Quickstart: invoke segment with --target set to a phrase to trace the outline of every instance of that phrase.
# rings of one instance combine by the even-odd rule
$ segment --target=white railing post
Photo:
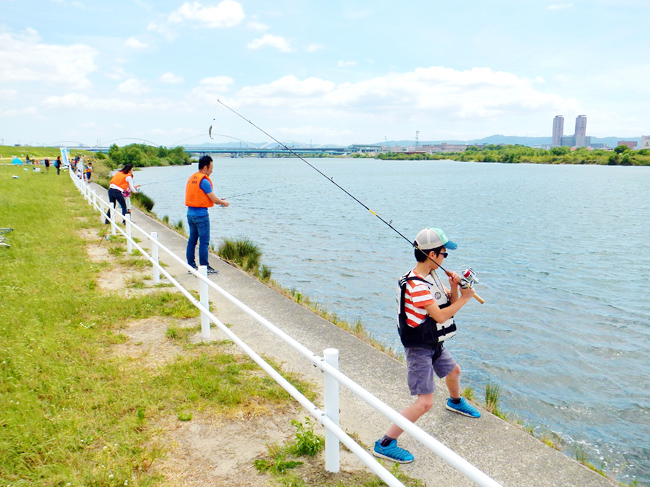
[[[99,205],[98,205],[100,212],[100,222],[105,223],[107,216],[106,208],[104,202],[104,201],[100,196],[99,201]]]
[[[113,202],[112,206],[109,202],[109,211],[111,223],[111,232],[113,236],[116,236],[117,232],[116,221],[115,223],[116,207],[116,202]]]
[[[132,231],[131,220],[131,216],[128,212],[125,216],[125,221],[127,240],[127,252],[128,254],[132,254],[133,250]]]
[[[209,288],[207,282],[201,278],[199,286],[200,290],[200,301],[201,305],[207,309],[209,309]],[[207,314],[202,311],[201,314],[201,336],[205,339],[210,338],[210,320]],[[207,279],[207,266],[200,265],[199,268],[199,273]]]
[[[324,410],[327,417],[335,424],[339,427],[339,384],[337,380],[326,372],[324,378]],[[339,440],[332,431],[325,429],[325,438],[326,472],[338,473],[340,469],[340,459]],[[339,352],[337,349],[329,348],[324,351],[324,358],[326,363],[338,370],[338,364]]]
[[[91,203],[93,207],[95,207],[97,206],[96,197],[96,191],[93,190],[91,193]]]
[[[159,263],[159,257],[158,236],[158,232],[151,232],[152,257],[154,261],[153,270],[153,280],[154,284],[160,284],[160,271],[158,267]]]

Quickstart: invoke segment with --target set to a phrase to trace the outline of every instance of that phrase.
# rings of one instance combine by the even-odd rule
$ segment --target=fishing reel
[[[479,282],[475,272],[472,268],[467,268],[462,272],[460,286],[464,289],[471,288]],[[474,298],[482,304],[485,302],[481,297],[474,293]]]
[[[474,284],[478,284],[479,280],[476,275],[476,272],[471,268],[466,268],[462,273],[460,285],[463,289],[469,288],[473,288]]]

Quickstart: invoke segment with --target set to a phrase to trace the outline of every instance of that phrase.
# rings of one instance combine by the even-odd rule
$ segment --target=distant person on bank
[[[61,157],[59,156],[58,155],[54,165],[57,171],[57,175],[60,175],[60,171],[62,163],[61,161]]]
[[[473,418],[480,418],[480,412],[461,397],[460,378],[461,369],[443,344],[457,332],[453,316],[474,296],[474,289],[460,287],[461,277],[453,271],[448,278],[450,289],[444,286],[435,272],[442,264],[449,251],[457,249],[457,244],[450,242],[442,230],[428,227],[418,233],[415,240],[415,255],[417,266],[399,279],[398,300],[398,330],[405,352],[407,367],[407,381],[411,394],[418,397],[413,404],[400,413],[414,423],[432,407],[435,388],[434,373],[445,380],[450,396],[446,402],[446,409]],[[415,459],[410,452],[397,446],[397,439],[404,431],[393,423],[382,438],[376,441],[373,452],[375,456],[401,463],[410,463]]]
[[[122,215],[126,215],[128,211],[127,205],[123,195],[124,191],[136,192],[136,189],[133,184],[132,164],[126,164],[123,168],[115,173],[111,180],[108,192],[109,199],[109,203],[112,207],[115,203],[119,203],[122,211]],[[105,219],[105,223],[109,223],[109,221]]]
[[[195,255],[197,241],[199,245],[199,265],[207,266],[208,274],[214,274],[218,272],[210,266],[208,261],[209,251],[210,223],[208,209],[216,204],[225,207],[229,207],[229,202],[214,195],[214,187],[210,177],[213,171],[213,161],[210,156],[204,155],[198,161],[198,171],[189,178],[186,187],[185,205],[188,207],[187,216],[189,228],[189,236],[186,253],[186,258],[189,265],[197,270]]]

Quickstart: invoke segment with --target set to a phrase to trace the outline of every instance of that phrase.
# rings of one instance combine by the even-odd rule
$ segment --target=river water
[[[481,281],[476,289],[487,303],[471,302],[457,314],[459,331],[448,346],[463,369],[462,386],[471,386],[480,399],[487,383],[497,384],[501,391],[500,409],[542,434],[561,438],[561,448],[573,457],[576,451],[620,481],[650,484],[650,239],[650,168],[597,166],[463,163],[450,161],[381,161],[369,159],[308,159],[318,168],[411,240],[422,227],[440,226],[459,247],[446,259],[446,268],[459,271],[471,265]],[[288,288],[295,288],[348,322],[360,321],[379,341],[401,350],[395,326],[395,290],[397,278],[415,265],[411,247],[402,237],[305,163],[296,159],[216,158],[213,176],[217,195],[230,199],[231,207],[210,209],[212,241],[218,246],[223,238],[247,238],[259,245],[276,281]],[[156,204],[153,212],[174,222],[185,218],[184,183],[197,167],[184,167],[145,168],[134,177]]]

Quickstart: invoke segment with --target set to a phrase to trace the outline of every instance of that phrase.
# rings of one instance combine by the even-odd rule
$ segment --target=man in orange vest
[[[208,274],[215,274],[219,272],[210,266],[208,261],[209,249],[210,227],[208,209],[216,204],[225,207],[229,207],[229,202],[214,195],[212,182],[209,177],[213,170],[213,161],[210,156],[204,155],[199,160],[198,171],[191,176],[187,182],[185,203],[188,208],[187,215],[189,230],[189,236],[186,253],[186,258],[189,265],[196,269],[195,253],[197,241],[199,242],[199,264],[207,266]]]

